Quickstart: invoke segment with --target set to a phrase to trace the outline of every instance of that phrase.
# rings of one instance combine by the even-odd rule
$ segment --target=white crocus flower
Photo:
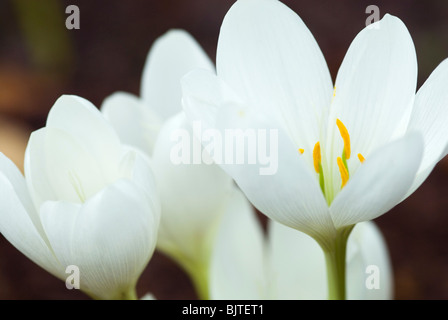
[[[155,189],[154,178],[148,163],[143,155],[122,145],[112,127],[103,117],[97,108],[86,100],[75,96],[61,96],[49,112],[46,127],[32,133],[26,150],[25,161],[25,178],[11,161],[3,155],[0,156],[0,231],[12,244],[33,261],[49,272],[65,281],[71,274],[70,283],[77,283],[75,277],[79,276],[80,289],[96,299],[127,299],[136,298],[135,285],[153,253],[155,247],[160,216],[160,206]]]
[[[319,242],[331,261],[344,254],[346,238],[356,223],[373,219],[383,214],[399,203],[422,183],[439,160],[446,155],[448,133],[446,104],[447,98],[448,62],[443,62],[416,95],[417,69],[416,53],[410,34],[401,20],[388,14],[374,25],[361,31],[353,41],[341,65],[334,87],[322,53],[311,33],[299,17],[281,2],[268,0],[238,0],[227,13],[221,28],[217,51],[217,74],[200,69],[189,73],[183,80],[184,106],[190,121],[201,121],[203,127],[224,131],[229,128],[278,130],[278,170],[273,175],[260,175],[261,165],[222,164],[223,168],[231,175],[252,203],[262,212],[278,222],[309,234]],[[328,271],[335,277],[343,274],[341,266]],[[344,296],[343,291],[333,292],[338,296]]]
[[[123,142],[143,150],[151,159],[162,204],[162,211],[157,248],[172,258],[181,265],[193,280],[200,298],[208,298],[208,268],[216,227],[222,214],[232,205],[231,194],[238,191],[234,188],[232,179],[218,166],[213,164],[209,165],[202,162],[202,151],[200,142],[194,139],[193,131],[182,110],[180,80],[183,75],[195,68],[214,70],[213,64],[191,35],[181,30],[171,30],[156,41],[150,51],[144,68],[141,89],[141,98],[127,93],[119,92],[112,95],[103,102],[102,111],[112,124]],[[190,163],[178,163],[183,152],[191,152]],[[179,139],[189,144],[188,150],[173,151],[178,147]],[[193,153],[199,149],[199,162]]]
[[[255,214],[249,210],[241,210],[237,212],[230,212],[224,216],[219,228],[216,244],[213,253],[210,277],[210,298],[219,300],[236,299],[248,300],[271,299],[287,300],[292,299],[302,300],[317,299],[326,299],[327,293],[324,255],[317,242],[307,235],[268,219],[266,235]],[[364,222],[356,225],[348,240],[347,257],[347,299],[393,299],[393,276],[387,246],[379,230],[373,222]],[[240,207],[247,205],[244,198],[240,197]]]

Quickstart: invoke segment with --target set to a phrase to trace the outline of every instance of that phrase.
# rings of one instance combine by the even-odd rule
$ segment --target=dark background
[[[118,90],[139,94],[141,72],[149,49],[155,39],[171,28],[182,28],[190,32],[214,60],[220,24],[226,12],[235,1],[219,0],[156,0],[110,1],[2,0],[0,4],[0,150],[10,157],[19,167],[23,167],[23,154],[30,132],[44,126],[48,111],[61,94],[75,94],[87,98],[99,107],[104,98]],[[388,213],[375,220],[383,232],[389,247],[394,270],[396,299],[448,299],[448,293],[448,160],[443,160],[417,192]],[[419,87],[439,63],[448,56],[448,1],[374,1],[344,0],[296,1],[283,1],[301,16],[317,40],[327,60],[333,79],[351,41],[364,26],[368,15],[365,11],[368,5],[375,4],[380,8],[381,16],[390,13],[402,19],[412,35],[416,48],[419,66]],[[66,290],[64,282],[55,278],[27,259],[0,235],[0,299],[89,299],[82,292]],[[150,291],[159,299],[196,299],[189,280],[177,266],[161,254],[156,253],[139,281],[138,292],[140,296]],[[78,5],[81,13],[81,30],[69,30],[65,29],[65,7],[71,4]]]

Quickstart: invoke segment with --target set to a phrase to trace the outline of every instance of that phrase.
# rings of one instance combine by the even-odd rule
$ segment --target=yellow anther
[[[313,161],[315,170],[318,174],[320,172],[319,168],[321,163],[321,153],[320,144],[321,143],[317,142],[314,147],[313,152]]]
[[[334,98],[336,94],[336,86],[334,86],[333,97]]]
[[[359,161],[362,163],[366,160],[365,159],[362,154],[359,153],[358,156]]]
[[[337,125],[342,138],[344,143],[345,158],[348,159],[350,158],[351,151],[350,142],[350,137],[346,127],[345,126],[338,118],[336,121],[336,123]]]
[[[315,170],[319,175],[319,184],[323,194],[324,194],[325,197],[325,187],[324,174],[322,169],[321,160],[321,151],[320,144],[321,143],[317,142],[314,147],[313,152],[313,162]]]
[[[347,169],[343,162],[341,157],[339,157],[337,158],[337,162],[339,169],[340,173],[342,182],[341,187],[341,189],[345,186],[349,178],[349,174]]]
[[[300,148],[298,150],[300,154],[303,154],[304,153],[304,149]]]

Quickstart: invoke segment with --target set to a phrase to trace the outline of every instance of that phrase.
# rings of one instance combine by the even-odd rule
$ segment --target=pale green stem
[[[327,272],[328,292],[328,300],[346,300],[346,250],[348,238],[354,226],[355,225],[338,230],[337,235],[333,242],[324,246],[321,244],[325,256]]]
[[[135,286],[131,288],[132,289],[125,293],[123,295],[121,299],[122,300],[138,300],[138,298]]]
[[[202,267],[196,266],[195,268],[194,266],[190,267],[185,266],[185,268],[190,277],[191,280],[194,286],[199,299],[202,300],[208,300],[210,299],[209,294],[209,284],[208,280],[209,276],[208,271],[208,267],[207,267],[203,265]]]
[[[165,250],[165,254],[166,254],[176,261],[178,265],[182,267],[189,277],[195,289],[198,299],[203,300],[209,300],[209,262],[210,258],[207,256],[200,259],[192,259],[178,251],[174,251]]]

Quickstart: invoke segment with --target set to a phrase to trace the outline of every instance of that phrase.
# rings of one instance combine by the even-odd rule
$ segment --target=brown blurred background
[[[1,0],[0,5],[0,150],[22,167],[24,151],[30,132],[44,126],[47,113],[57,98],[64,93],[83,96],[99,107],[105,97],[118,90],[139,94],[140,77],[149,48],[155,39],[171,28],[183,28],[191,33],[214,60],[221,21],[234,1],[222,0],[141,0],[127,1]],[[448,159],[441,162],[421,188],[404,202],[376,221],[383,232],[390,249],[395,276],[395,299],[448,299]],[[316,38],[328,62],[333,79],[351,41],[364,26],[367,16],[365,10],[368,5],[375,4],[380,8],[381,17],[386,13],[394,14],[405,22],[415,42],[419,66],[419,86],[448,54],[448,1],[380,1],[340,0],[296,1],[283,1],[300,15]],[[89,299],[82,292],[66,289],[64,283],[42,270],[14,248],[0,235],[0,299]],[[196,299],[188,279],[179,268],[163,255],[156,253],[139,281],[138,291],[139,296],[151,291],[159,299]],[[66,30],[65,25],[65,8],[73,3],[80,8],[81,30]]]

